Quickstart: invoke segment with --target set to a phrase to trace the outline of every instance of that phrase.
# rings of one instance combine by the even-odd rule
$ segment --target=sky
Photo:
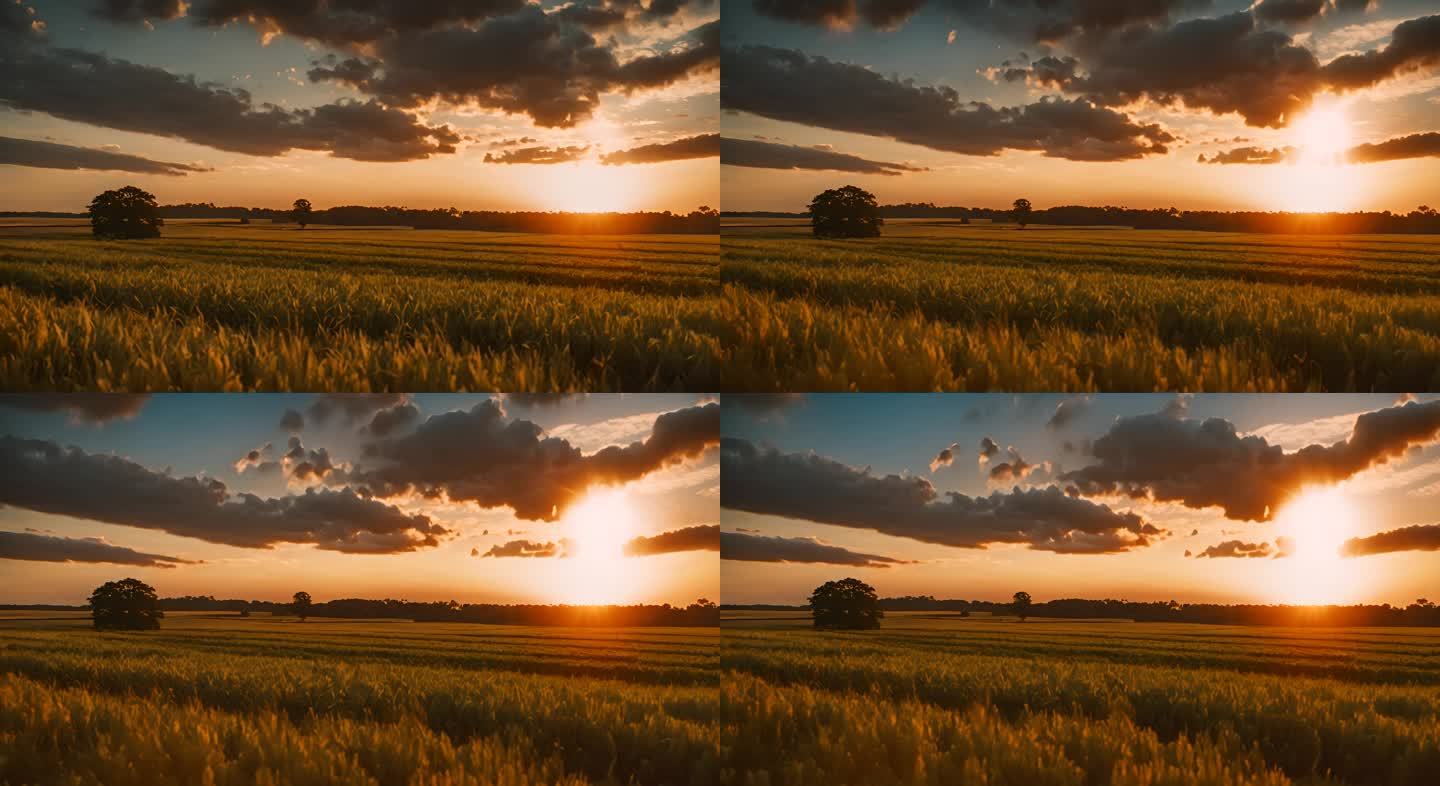
[[[318,601],[349,597],[471,603],[688,604],[701,597],[718,598],[718,403],[686,394],[549,396],[302,394],[71,395],[0,395],[0,566],[0,603],[82,604],[96,585],[131,576],[153,585],[162,597],[189,595],[281,601],[304,589]]]
[[[713,0],[474,0],[436,4],[384,0],[320,0],[306,4],[255,0],[0,0],[0,169],[7,182],[0,210],[82,211],[96,193],[132,183],[154,193],[162,204],[193,202],[280,208],[303,196],[317,208],[353,204],[488,210],[690,210],[718,203],[718,7]]]
[[[846,395],[724,396],[721,449],[721,545],[723,602],[802,604],[816,585],[853,575],[873,585],[882,597],[913,595],[1003,602],[1022,589],[1039,601],[1061,598],[1230,603],[1408,603],[1440,593],[1440,522],[1434,517],[1440,492],[1440,398],[1333,394],[1201,395]]]
[[[916,202],[1002,209],[1024,196],[1037,208],[1068,204],[1209,210],[1314,211],[1388,210],[1403,213],[1440,199],[1440,16],[1433,0],[895,0],[821,0],[797,4],[770,0],[724,0],[722,10],[722,191],[724,209],[801,211],[818,192],[850,183],[870,190],[882,204]]]

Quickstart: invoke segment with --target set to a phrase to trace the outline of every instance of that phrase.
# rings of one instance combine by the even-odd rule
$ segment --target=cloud
[[[678,139],[670,142],[651,144],[605,154],[600,157],[602,163],[608,165],[639,164],[655,163],[713,157],[720,155],[720,138],[718,133],[699,135]]]
[[[1008,461],[996,464],[989,472],[989,481],[993,483],[1002,484],[1014,483],[1024,479],[1037,470],[1047,473],[1050,469],[1050,462],[1043,462],[1038,465],[1026,462],[1017,449],[1012,446],[1008,449],[1009,457]]]
[[[1326,446],[1313,444],[1289,453],[1258,435],[1240,436],[1232,423],[1217,417],[1199,421],[1152,414],[1118,419],[1106,434],[1094,441],[1090,452],[1100,462],[1060,476],[1078,493],[1087,496],[1121,495],[1182,504],[1190,508],[1220,507],[1229,519],[1264,521],[1307,484],[1333,484],[1405,453],[1411,446],[1430,442],[1440,435],[1440,400],[1424,404],[1413,402],[1359,415],[1349,439]]]
[[[1273,546],[1268,542],[1252,543],[1245,542],[1238,540],[1230,540],[1208,547],[1194,556],[1198,558],[1266,558],[1286,556],[1277,545]]]
[[[69,414],[71,421],[76,423],[101,424],[118,419],[129,419],[137,416],[149,400],[149,394],[102,393],[32,394],[0,394],[0,407],[5,407],[45,413],[63,412]]]
[[[1360,144],[1349,149],[1346,159],[1355,163],[1365,163],[1414,158],[1440,156],[1440,132],[1427,132],[1407,135],[1375,143]]]
[[[504,401],[508,404],[513,404],[525,408],[557,407],[562,405],[581,402],[590,394],[583,393],[509,393],[503,394]]]
[[[642,556],[701,550],[714,551],[719,549],[719,525],[697,525],[666,532],[653,536],[639,536],[632,539],[624,545],[625,556]]]
[[[982,102],[967,102],[951,87],[926,87],[884,77],[865,68],[791,50],[762,46],[744,46],[725,50],[722,56],[725,88],[721,93],[722,107],[782,121],[880,137],[963,155],[996,155],[1007,149],[1039,151],[1047,156],[1085,161],[1118,161],[1165,153],[1174,137],[1155,124],[1140,124],[1123,114],[1082,100],[1047,97],[1026,106],[997,108]]]
[[[646,439],[623,446],[611,445],[587,455],[563,438],[545,436],[542,428],[529,420],[507,420],[499,400],[488,399],[467,410],[433,415],[405,435],[375,441],[367,451],[367,459],[356,469],[331,474],[330,482],[351,484],[382,498],[412,494],[472,503],[484,508],[510,506],[521,519],[553,521],[591,486],[623,484],[698,455],[719,441],[720,404],[712,403],[664,413],[655,418]]]
[[[212,170],[199,166],[153,160],[138,156],[91,148],[0,136],[0,165],[10,165],[52,169],[116,171],[173,176],[183,176],[192,172],[207,172]]]
[[[196,564],[196,562],[175,557],[140,552],[129,548],[113,545],[100,538],[72,538],[32,533],[0,532],[0,559],[59,562],[103,563],[120,564],[148,567],[171,568],[181,564]]]
[[[885,568],[897,564],[911,564],[910,561],[852,551],[845,548],[824,543],[818,539],[805,537],[790,538],[774,536],[764,536],[739,532],[723,532],[719,534],[722,560],[785,563],[817,563],[879,568]]]
[[[774,394],[726,394],[722,399],[722,405],[726,407],[734,407],[757,416],[771,416],[805,404],[806,396],[802,393],[776,393]]]
[[[278,471],[283,467],[282,463],[273,459],[273,443],[268,443],[249,451],[234,463],[233,467],[238,475],[252,469],[262,474]],[[292,437],[292,443],[298,444],[298,439]]]
[[[980,441],[979,447],[978,462],[982,467],[1000,453],[1000,447],[991,437],[985,436]]]
[[[303,429],[305,424],[304,418],[302,414],[296,410],[287,408],[284,412],[278,424],[280,429],[292,432],[297,432]]]
[[[310,80],[342,82],[393,107],[418,108],[432,102],[526,115],[540,127],[572,127],[592,117],[603,95],[661,88],[691,76],[713,71],[719,63],[719,20],[700,25],[664,46],[621,63],[611,44],[603,44],[564,14],[548,14],[537,5],[528,5],[511,14],[474,25],[431,29],[378,39],[368,48],[374,55],[316,61],[308,72]]]
[[[1174,12],[1196,4],[1191,0],[936,0],[932,3],[974,27],[995,31],[1023,41],[1054,42],[1080,31],[1099,32],[1118,28],[1140,22],[1166,19]],[[861,21],[879,29],[893,29],[901,25],[925,4],[925,0],[806,0],[802,2],[787,0],[754,0],[755,9],[762,14],[786,21],[848,30]]]
[[[940,494],[929,481],[921,477],[893,475],[877,476],[813,454],[787,454],[740,439],[728,438],[721,440],[721,507],[755,513],[877,531],[889,535],[960,548],[981,548],[993,543],[1023,543],[1033,549],[1065,553],[1108,553],[1143,547],[1163,532],[1137,516],[1066,495],[1058,488],[1020,489],[973,498],[957,493]]]
[[[801,0],[753,0],[754,9],[760,14],[785,21],[833,28],[848,29],[854,27],[857,21],[862,21],[876,28],[889,29],[899,26],[924,5],[927,0]]]
[[[959,448],[959,443],[952,443],[951,445],[939,451],[935,457],[929,464],[930,470],[932,474],[942,467],[952,466],[955,455]]]
[[[1327,0],[1263,0],[1253,8],[1257,18],[1267,21],[1289,23],[1307,22],[1320,15],[1328,5]]]
[[[566,541],[542,543],[522,539],[510,541],[502,545],[493,546],[481,556],[486,557],[502,557],[546,558],[566,556]]]
[[[1392,530],[1381,532],[1371,536],[1349,539],[1341,546],[1341,555],[1351,557],[1406,551],[1440,551],[1440,525],[1414,525]]]
[[[1440,63],[1440,15],[1410,19],[1396,25],[1391,34],[1390,41],[1384,48],[1361,53],[1342,55],[1324,66],[1326,84],[1337,89],[1358,89],[1372,86],[1378,82]]]
[[[570,162],[583,158],[589,150],[588,146],[548,147],[537,146],[509,150],[498,153],[486,153],[484,163],[505,164],[554,164]]]
[[[408,426],[419,418],[420,410],[411,403],[400,403],[388,408],[376,412],[370,422],[365,428],[368,433],[376,437],[385,437]]]
[[[412,515],[349,490],[311,490],[301,495],[267,499],[248,493],[231,493],[223,482],[205,477],[171,477],[120,457],[94,454],[48,441],[0,436],[0,497],[0,504],[34,511],[160,531],[238,547],[269,548],[279,543],[309,543],[326,550],[361,553],[392,553],[436,546],[450,532],[424,515]]]
[[[401,393],[326,393],[317,397],[306,410],[313,423],[325,424],[333,417],[339,417],[347,424],[353,424],[370,417],[377,412],[409,402],[409,394]]]
[[[1090,397],[1079,397],[1077,398],[1068,398],[1060,402],[1046,424],[1047,428],[1057,430],[1065,428],[1077,417],[1081,415],[1089,409],[1091,405]]]
[[[151,19],[170,20],[185,15],[187,6],[184,0],[99,0],[93,14],[110,22],[139,24]]]
[[[1197,157],[1197,162],[1207,164],[1271,164],[1282,163],[1291,158],[1295,153],[1295,148],[1288,146],[1280,148],[1269,149],[1254,147],[1243,147],[1227,151],[1218,152],[1208,158],[1202,154]]]
[[[927,171],[923,168],[901,163],[875,161],[848,154],[820,148],[741,139],[726,138],[721,140],[721,164],[729,166],[789,170],[806,170],[839,171],[896,176],[908,172]]]

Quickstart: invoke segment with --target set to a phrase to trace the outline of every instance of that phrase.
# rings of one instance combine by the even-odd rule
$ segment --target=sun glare
[[[1355,536],[1357,517],[1353,504],[1341,487],[1306,490],[1282,509],[1277,518],[1281,552],[1287,555],[1273,560],[1275,578],[1274,595],[1278,601],[1297,604],[1332,604],[1354,602],[1361,581],[1360,568],[1355,561],[1341,557],[1341,547],[1347,539]]]
[[[567,558],[558,561],[556,566],[566,578],[558,589],[558,600],[565,603],[588,604],[612,604],[633,602],[641,579],[636,561],[627,559],[624,554],[624,545],[635,533],[635,512],[628,494],[623,489],[594,490],[566,513],[562,522],[563,536],[567,541]]]
[[[1346,153],[1352,145],[1351,123],[1345,102],[1333,100],[1318,101],[1308,112],[1293,123],[1288,143],[1294,150],[1286,163],[1265,167],[1276,209],[1299,212],[1345,211],[1357,203],[1359,186],[1358,169],[1346,162]]]
[[[547,194],[548,209],[569,212],[622,212],[634,209],[634,179],[638,174],[632,171],[635,167],[607,166],[592,158],[571,163],[535,166],[535,192]]]

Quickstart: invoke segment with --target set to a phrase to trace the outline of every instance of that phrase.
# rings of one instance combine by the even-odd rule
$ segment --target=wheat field
[[[0,617],[0,784],[393,784],[526,786],[544,784],[712,784],[718,782],[718,632],[714,629],[577,629],[430,623],[384,620],[348,621],[172,612],[159,632],[96,633],[82,613],[10,612]]]
[[[325,390],[330,391],[501,390],[550,391],[692,391],[718,388],[720,351],[713,328],[719,305],[716,237],[688,235],[581,236],[369,228],[294,227],[183,222],[167,225],[163,238],[139,241],[96,241],[78,226],[10,224],[0,226],[0,385],[11,391]]]
[[[1111,621],[1026,621],[935,613],[890,613],[878,632],[816,632],[803,614],[729,611],[722,623],[724,684],[722,752],[733,783],[796,786],[800,784],[1025,784],[1081,786],[1150,784],[1388,786],[1431,784],[1440,768],[1440,634],[1430,629],[1265,628]]]
[[[721,276],[725,300],[726,389],[760,391],[820,390],[1189,391],[1402,391],[1440,388],[1440,237],[1414,235],[1301,236],[1089,228],[985,226],[938,220],[890,221],[881,239],[816,241],[799,221],[730,219],[722,230]]]

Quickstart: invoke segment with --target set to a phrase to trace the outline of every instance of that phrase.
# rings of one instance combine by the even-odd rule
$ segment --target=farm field
[[[513,786],[532,784],[710,784],[718,782],[718,632],[714,629],[583,629],[282,618],[172,613],[159,632],[96,633],[85,614],[7,611],[0,620],[0,783],[53,784],[463,784]]]
[[[881,239],[817,241],[798,220],[729,218],[721,229],[721,276],[725,301],[726,391],[848,390],[1163,391],[1408,391],[1440,388],[1440,238],[1422,235],[1275,235],[1120,229],[960,224],[943,220],[888,220]]]
[[[171,222],[160,240],[100,241],[60,219],[28,219],[26,225],[0,225],[0,384],[8,391],[320,390],[333,391],[512,390],[541,391],[699,391],[719,388],[721,351],[714,327],[720,307],[716,237],[692,235],[583,236],[398,229],[273,226]]]
[[[722,621],[724,685],[722,752],[733,783],[797,784],[1215,784],[1394,786],[1431,784],[1440,764],[1440,631],[1415,628],[1271,628],[1107,621],[1019,620],[934,613],[890,613],[877,632],[816,632],[802,613],[727,611]]]

